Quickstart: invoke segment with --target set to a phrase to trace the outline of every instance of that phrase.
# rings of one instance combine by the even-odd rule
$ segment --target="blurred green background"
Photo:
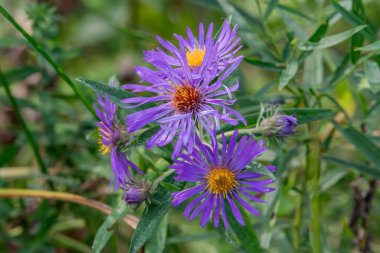
[[[332,16],[327,34],[339,33],[352,28],[351,24],[334,11],[329,0],[259,1],[265,11],[269,2],[279,2],[263,24],[257,1],[249,0],[224,1],[180,0],[111,0],[75,0],[37,1],[3,0],[0,4],[9,11],[19,24],[38,41],[72,79],[79,77],[106,82],[110,76],[116,75],[122,84],[138,82],[133,66],[143,64],[143,51],[157,47],[156,35],[173,41],[173,33],[184,34],[186,25],[196,32],[199,22],[214,23],[216,30],[232,13],[232,21],[239,24],[244,47],[241,54],[266,62],[273,62],[272,66],[285,67],[286,60],[276,58],[274,44],[283,55],[289,45],[307,40],[326,17]],[[39,151],[50,175],[41,173],[32,149],[4,89],[0,89],[0,187],[51,190],[74,193],[115,207],[120,201],[122,192],[114,193],[109,187],[109,160],[98,152],[96,122],[71,89],[4,17],[0,15],[0,68],[9,82],[23,117],[39,146]],[[265,161],[274,160],[282,172],[278,177],[276,185],[278,191],[266,197],[269,203],[260,207],[264,219],[253,218],[255,228],[264,248],[270,252],[294,252],[295,231],[301,231],[300,252],[311,252],[310,233],[313,217],[308,208],[312,197],[302,192],[303,177],[311,140],[318,137],[321,153],[346,161],[371,167],[364,157],[338,133],[331,133],[331,125],[326,119],[311,126],[300,125],[297,135],[279,147],[274,145]],[[84,206],[60,201],[31,198],[0,198],[0,252],[90,252],[94,237],[106,216],[97,210]],[[241,84],[236,107],[242,114],[258,111],[260,102],[282,101],[285,107],[308,107],[293,90],[303,90],[312,102],[313,94],[308,88],[321,91],[338,71],[349,49],[350,39],[330,49],[315,51],[305,62],[291,88],[279,91],[276,85],[280,74],[259,64],[253,65],[243,62],[232,78],[239,78]],[[350,164],[338,163],[325,159],[321,161],[320,191],[323,252],[353,252],[355,235],[349,225],[355,209],[355,185],[364,194],[369,188],[369,181],[372,177]],[[332,96],[340,108],[330,101],[323,101],[321,107],[338,111],[345,112],[358,130],[365,123],[366,132],[376,144],[380,143],[380,119],[379,92],[373,94],[368,88],[368,82],[361,67],[355,67],[354,74],[340,79],[326,93]],[[182,207],[171,210],[168,220],[165,252],[243,252],[233,246],[234,242],[222,237],[212,228],[201,229],[197,221],[190,223],[181,216]],[[371,237],[371,252],[380,252],[380,193],[375,191],[367,230]],[[133,230],[120,221],[114,227],[116,231],[102,252],[127,252]],[[157,155],[147,154],[142,146],[132,153],[132,158],[139,166],[151,171],[162,170],[169,163]],[[364,1],[367,19],[378,38],[380,24],[380,0]],[[92,104],[95,100],[95,93],[76,82],[80,90]],[[143,212],[143,206],[130,212],[138,216]],[[353,1],[340,1],[349,10]],[[297,224],[297,214],[302,216],[302,224]],[[300,202],[305,208],[299,212]],[[154,248],[144,251],[155,253]],[[345,64],[345,68],[356,65]]]

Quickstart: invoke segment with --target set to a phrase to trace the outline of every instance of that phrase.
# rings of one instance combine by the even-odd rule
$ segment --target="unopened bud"
[[[136,205],[140,204],[149,198],[152,190],[151,184],[149,182],[143,181],[139,181],[134,179],[127,182],[123,188],[125,192],[123,196],[123,199],[127,204],[132,205]]]
[[[260,127],[264,135],[270,137],[275,137],[284,138],[294,133],[294,130],[297,125],[297,119],[294,115],[288,116],[290,115],[279,114],[276,114],[264,119],[260,122]]]

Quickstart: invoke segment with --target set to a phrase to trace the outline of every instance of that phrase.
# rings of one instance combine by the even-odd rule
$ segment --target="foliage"
[[[0,4],[0,48],[2,55],[0,62],[1,103],[0,152],[0,227],[0,249],[10,252],[126,252],[138,252],[141,248],[147,252],[349,252],[380,252],[380,216],[378,182],[380,175],[380,42],[377,36],[380,29],[380,2],[372,0],[250,1],[221,0],[141,1],[64,1],[55,5],[45,3],[7,0]],[[249,167],[251,171],[261,172],[276,180],[276,191],[263,198],[268,202],[257,206],[263,215],[259,219],[242,212],[247,225],[242,228],[229,212],[231,231],[211,227],[200,228],[198,220],[190,222],[181,217],[184,207],[171,208],[171,193],[185,187],[164,173],[172,162],[170,148],[146,150],[144,143],[159,128],[153,124],[133,136],[122,149],[146,174],[149,180],[157,182],[158,188],[150,200],[135,209],[125,206],[120,192],[113,192],[109,185],[109,159],[98,152],[96,122],[91,104],[96,102],[96,93],[110,96],[111,101],[122,107],[119,117],[121,122],[137,108],[126,108],[122,100],[136,95],[125,90],[104,85],[109,77],[115,74],[122,84],[140,82],[131,67],[144,64],[142,51],[157,47],[155,34],[172,41],[172,33],[184,34],[186,25],[195,29],[199,23],[214,22],[216,28],[227,18],[239,26],[239,35],[242,39],[244,62],[229,78],[241,82],[235,107],[247,119],[248,125],[222,126],[224,133],[236,128],[248,134],[260,119],[263,104],[281,105],[281,113],[297,116],[298,122],[296,134],[285,141],[271,141],[265,138],[270,151]],[[92,207],[81,199],[74,203],[49,195],[51,191],[76,194],[97,202],[100,207]],[[35,189],[43,192],[42,197],[25,195],[21,189]],[[260,164],[276,164],[277,170],[272,174]],[[115,210],[107,216],[102,213],[110,205]]]

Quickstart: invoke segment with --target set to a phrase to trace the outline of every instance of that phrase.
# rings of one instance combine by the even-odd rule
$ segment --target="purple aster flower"
[[[135,104],[126,107],[132,108],[140,106],[147,103],[160,102],[160,104],[131,114],[126,117],[127,132],[133,132],[139,130],[148,124],[154,122],[160,125],[160,130],[149,139],[147,143],[147,149],[156,146],[164,146],[171,142],[178,133],[178,137],[174,146],[173,158],[178,153],[182,146],[187,145],[189,153],[192,149],[198,122],[199,131],[206,130],[210,135],[215,129],[219,129],[221,120],[232,125],[237,125],[239,120],[245,124],[245,119],[236,111],[229,107],[237,101],[232,98],[232,93],[238,89],[240,83],[236,82],[232,87],[228,87],[222,83],[240,63],[241,58],[235,61],[218,76],[219,71],[218,67],[214,64],[219,52],[215,50],[206,51],[199,74],[200,78],[193,78],[190,67],[186,64],[184,68],[184,73],[178,71],[164,59],[154,61],[157,70],[152,70],[146,67],[136,67],[135,70],[142,80],[152,84],[149,86],[130,84],[124,85],[123,88],[136,92],[150,92],[156,94],[151,97],[132,97],[122,101],[129,104]],[[186,51],[181,41],[179,53],[184,60],[186,57]],[[213,44],[212,39],[208,43]]]
[[[237,35],[237,24],[231,30],[231,24],[229,20],[225,20],[218,36],[215,40],[213,36],[213,23],[210,24],[205,34],[203,23],[199,24],[198,38],[194,35],[188,26],[186,29],[187,35],[184,39],[181,35],[174,34],[180,45],[180,50],[170,42],[162,39],[161,37],[157,36],[157,40],[165,50],[158,48],[155,50],[151,50],[144,52],[146,61],[151,63],[156,66],[157,60],[164,61],[176,68],[188,67],[191,71],[194,77],[198,76],[208,64],[207,62],[211,51],[215,51],[216,56],[213,60],[217,66],[218,74],[224,70],[229,65],[237,61],[241,62],[241,57],[235,57],[235,53],[242,47],[239,45],[240,39]],[[181,51],[181,46],[184,46],[184,55]]]
[[[252,137],[244,136],[237,142],[238,131],[235,131],[227,145],[226,137],[222,133],[222,139],[221,152],[219,149],[219,145],[215,140],[212,147],[201,143],[198,137],[196,140],[196,147],[190,155],[183,153],[179,154],[171,168],[175,169],[176,175],[176,180],[198,183],[194,187],[178,192],[172,194],[173,198],[172,202],[173,206],[177,206],[190,198],[194,197],[188,204],[184,211],[183,215],[191,221],[199,215],[201,225],[203,228],[210,219],[216,229],[221,218],[226,229],[230,229],[228,223],[226,216],[226,208],[231,208],[233,214],[240,224],[244,226],[244,221],[237,205],[239,204],[254,215],[259,216],[259,211],[250,204],[249,201],[258,202],[266,202],[254,195],[256,193],[261,194],[269,192],[275,189],[266,186],[275,180],[262,178],[264,175],[252,171],[247,168],[249,164],[252,160],[266,151],[262,141],[255,141]],[[275,166],[267,166],[266,168],[271,171],[275,170]],[[215,134],[212,139],[216,140]]]
[[[127,178],[131,178],[129,167],[141,174],[143,173],[135,164],[128,160],[125,154],[121,152],[120,147],[127,139],[127,134],[123,128],[119,124],[116,114],[117,106],[110,101],[109,95],[102,96],[98,95],[97,99],[100,109],[97,105],[93,105],[96,111],[96,114],[100,121],[97,124],[99,131],[99,140],[100,150],[103,155],[110,153],[111,161],[111,167],[114,177],[111,181],[114,185],[114,190],[118,189],[120,185],[125,185]],[[110,81],[110,86],[114,87],[115,83]]]

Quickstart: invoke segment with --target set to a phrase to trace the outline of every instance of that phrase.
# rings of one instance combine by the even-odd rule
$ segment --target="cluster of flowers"
[[[268,186],[273,180],[251,170],[248,165],[257,157],[266,151],[263,140],[257,142],[252,135],[245,135],[238,140],[239,134],[238,130],[219,134],[221,121],[234,126],[240,122],[246,125],[246,121],[242,115],[230,107],[237,101],[231,96],[239,88],[238,80],[232,85],[225,84],[227,78],[239,65],[243,57],[237,55],[240,40],[237,36],[237,26],[232,27],[227,19],[223,24],[218,35],[214,37],[212,23],[206,31],[202,23],[199,26],[198,37],[194,36],[191,30],[187,27],[186,38],[175,34],[179,47],[159,37],[156,37],[162,48],[145,52],[145,61],[153,65],[153,69],[141,66],[134,67],[141,80],[151,85],[127,84],[121,87],[135,93],[147,92],[155,94],[149,97],[137,96],[123,100],[127,108],[135,108],[145,105],[151,106],[126,116],[125,127],[118,120],[116,116],[117,106],[111,102],[109,96],[98,96],[98,106],[94,106],[100,120],[98,124],[100,137],[99,141],[101,153],[110,152],[114,190],[121,188],[125,190],[124,199],[128,204],[139,204],[147,198],[152,190],[151,183],[137,181],[132,175],[132,170],[142,175],[142,171],[126,157],[121,148],[128,140],[130,134],[139,130],[151,123],[159,124],[160,128],[145,144],[148,149],[156,146],[161,147],[172,143],[173,147],[172,159],[174,163],[168,167],[176,173],[175,180],[188,182],[195,186],[173,194],[172,206],[177,206],[187,200],[191,199],[184,211],[184,216],[191,220],[199,216],[202,228],[210,221],[218,228],[221,219],[225,228],[229,228],[226,216],[226,208],[230,208],[238,223],[245,225],[238,204],[255,215],[259,215],[259,211],[248,202],[265,202],[254,194],[273,192],[274,188]],[[277,113],[261,121],[262,134],[268,136],[274,135],[282,137],[292,134],[297,122],[295,117]],[[275,170],[274,166],[264,167],[271,172]]]

